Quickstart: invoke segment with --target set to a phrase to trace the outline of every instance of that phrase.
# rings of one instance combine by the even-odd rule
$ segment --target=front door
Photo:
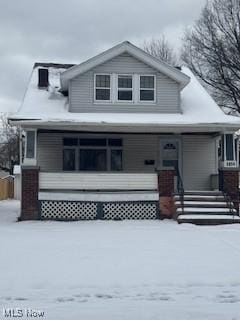
[[[173,167],[180,171],[181,173],[181,166],[180,151],[181,147],[180,143],[180,139],[168,138],[164,138],[160,140],[160,167]]]

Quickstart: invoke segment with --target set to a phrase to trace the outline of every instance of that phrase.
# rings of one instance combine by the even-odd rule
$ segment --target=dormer
[[[177,113],[181,112],[180,105],[180,91],[189,83],[189,77],[184,74],[178,69],[167,64],[152,56],[128,42],[124,42],[94,57],[79,65],[74,66],[61,74],[61,81],[62,91],[69,91],[69,112],[110,112],[169,113]]]

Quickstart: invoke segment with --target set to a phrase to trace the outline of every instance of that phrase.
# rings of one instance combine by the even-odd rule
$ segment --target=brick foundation
[[[176,175],[176,173],[174,169],[170,170],[162,170],[158,172],[158,185],[160,204],[160,211],[161,217],[166,218],[172,218],[175,212],[175,208],[174,203],[172,196],[172,195],[174,191],[174,178]]]
[[[38,218],[38,202],[39,180],[39,168],[37,167],[24,167],[23,165],[22,170],[22,188],[21,209],[21,220],[37,220]]]

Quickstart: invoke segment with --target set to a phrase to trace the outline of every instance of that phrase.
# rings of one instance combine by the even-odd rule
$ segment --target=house
[[[12,124],[19,126],[25,133],[25,150],[24,159],[21,165],[22,175],[21,219],[48,219],[67,220],[90,219],[151,219],[167,217],[176,217],[179,222],[190,221],[210,223],[239,222],[237,206],[239,161],[238,156],[238,144],[234,134],[240,128],[240,118],[224,114],[187,67],[175,68],[155,58],[128,42],[124,42],[78,65],[73,65],[46,63],[36,63],[20,110],[8,119]],[[219,142],[221,146],[221,157],[220,162],[218,154]]]

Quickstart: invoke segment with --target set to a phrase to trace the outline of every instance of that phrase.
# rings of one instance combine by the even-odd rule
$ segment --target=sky
[[[181,41],[185,28],[190,27],[199,16],[206,0],[100,0],[70,0],[66,1],[52,0],[0,0],[0,111],[14,112],[20,105],[30,77],[33,64],[37,62],[79,63],[123,41],[127,40],[138,46],[142,46],[144,41],[163,35],[177,51],[181,46]]]

